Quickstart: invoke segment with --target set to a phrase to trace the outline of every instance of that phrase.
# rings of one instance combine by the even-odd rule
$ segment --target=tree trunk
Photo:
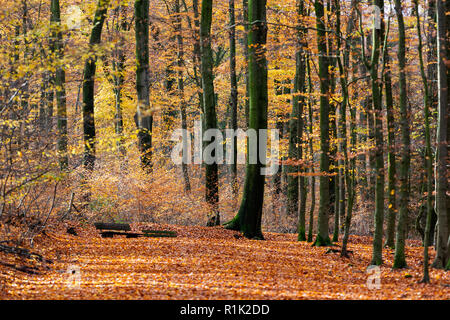
[[[248,20],[249,22],[248,15],[248,0],[243,0],[242,4],[243,8],[243,12],[244,34],[244,53],[245,75],[245,101],[244,99],[245,107],[245,118],[246,128],[249,128],[249,109],[250,111],[249,102],[249,52],[248,43],[249,27]]]
[[[449,208],[450,204],[450,197],[446,194],[448,191],[448,150],[450,135],[450,129],[448,123],[449,109],[448,102],[448,89],[450,81],[450,34],[450,1],[437,0],[437,24],[438,32],[437,37],[438,45],[438,85],[439,89],[438,120],[438,125],[436,137],[437,148],[435,169],[436,181],[436,190],[435,205],[438,218],[438,224],[436,248],[436,257],[432,265],[435,268],[444,268],[448,262],[450,254],[448,247],[448,240],[450,233],[450,212]]]
[[[94,169],[96,157],[96,133],[94,115],[94,100],[95,78],[97,57],[95,52],[91,52],[85,63],[83,78],[83,134],[85,147],[84,148],[84,167],[90,171]],[[90,50],[93,50],[96,45],[100,44],[103,25],[106,17],[109,0],[98,0],[97,7],[95,14],[94,20],[89,43]]]
[[[114,83],[115,105],[115,131],[117,138],[117,146],[121,159],[121,166],[124,166],[126,151],[124,146],[123,127],[122,95],[123,85],[125,80],[124,77],[126,54],[126,45],[125,38],[122,32],[130,30],[130,25],[127,21],[127,5],[122,4],[117,7],[119,18],[117,22],[116,28],[118,39],[118,44],[117,48],[114,52],[113,68],[114,74]]]
[[[395,0],[395,9],[398,21],[399,29],[399,43],[398,56],[400,73],[399,77],[400,97],[400,123],[402,140],[400,170],[399,177],[400,184],[399,201],[399,216],[397,228],[395,248],[395,252],[393,268],[404,268],[407,266],[405,256],[406,225],[408,217],[408,203],[409,197],[408,178],[408,174],[410,166],[410,143],[409,120],[407,101],[407,87],[405,70],[406,66],[405,33],[405,29],[401,1]]]
[[[302,152],[303,118],[305,83],[306,76],[304,47],[305,47],[304,33],[301,29],[300,21],[299,20],[297,33],[296,72],[294,82],[294,87],[292,101],[292,112],[289,124],[289,160],[297,163],[296,164],[287,166],[287,181],[288,215],[293,216],[299,214],[299,209],[298,205],[300,189],[299,188],[299,181],[302,180],[302,192],[304,195],[304,177],[300,177],[299,173],[303,171],[298,163],[302,158]],[[298,226],[298,237],[299,241],[305,241],[305,218],[303,213],[299,215]],[[297,12],[300,16],[304,16],[304,5],[303,1],[297,1]]]
[[[152,171],[152,132],[153,116],[150,104],[150,87],[149,54],[149,0],[135,0],[135,22],[136,44],[136,62],[137,66],[136,73],[136,86],[138,99],[137,106],[137,111],[135,117],[138,130],[138,139],[141,156],[141,162],[143,169],[147,172]]]
[[[178,77],[177,82],[180,107],[181,123],[184,135],[187,131],[187,122],[186,105],[184,87],[184,77],[183,73],[184,63],[184,46],[182,28],[182,20],[180,6],[180,0],[175,0],[175,5],[174,7],[176,16],[175,17],[175,27],[177,42],[177,57]],[[186,192],[190,192],[191,188],[189,176],[188,164],[183,161],[182,164],[182,168],[184,183],[184,188]],[[186,142],[188,138],[183,136],[183,142]]]
[[[321,150],[320,161],[320,177],[319,198],[320,196],[318,219],[318,233],[314,244],[317,246],[324,246],[332,244],[329,237],[329,216],[331,211],[330,194],[330,172],[329,168],[330,164],[329,154],[330,148],[330,121],[329,116],[330,106],[329,102],[330,92],[329,60],[327,56],[327,45],[326,40],[324,6],[323,0],[315,0],[316,23],[317,29],[317,41],[319,53],[320,100],[320,146]]]
[[[375,153],[374,151],[375,172],[375,205],[374,222],[375,226],[373,242],[373,246],[372,265],[382,265],[382,246],[384,214],[384,163],[383,154],[384,140],[383,142],[382,103],[381,86],[379,82],[378,69],[384,31],[384,19],[383,15],[384,9],[384,4],[383,0],[374,0],[373,4],[378,6],[381,10],[381,28],[377,30],[375,22],[373,29],[373,40],[371,64],[370,72],[372,87],[372,102],[374,115]]]
[[[213,54],[211,44],[212,5],[212,0],[205,0],[202,2],[200,32],[201,52],[201,66],[203,94],[204,108],[204,130],[217,129],[217,120],[215,106],[216,104],[214,91],[213,58]],[[208,203],[210,212],[208,215],[208,226],[220,225],[220,217],[218,205],[219,200],[218,183],[218,165],[216,160],[212,164],[205,164],[206,190],[206,202]],[[217,140],[211,143],[217,143]],[[214,157],[215,153],[210,156]],[[221,147],[216,145],[216,148]]]
[[[307,60],[308,84],[308,108],[309,130],[309,149],[310,157],[312,160],[314,156],[313,139],[313,112],[312,107],[313,103],[312,99],[313,83],[312,85],[310,62],[310,58],[308,55]],[[315,209],[315,175],[314,164],[312,161],[310,169],[311,177],[310,181],[311,197],[311,202],[309,216],[308,236],[307,241],[312,243],[313,239],[314,213]]]
[[[54,84],[56,93],[57,109],[57,120],[58,136],[57,145],[59,156],[59,161],[61,170],[66,170],[68,167],[68,159],[67,148],[68,142],[67,133],[67,114],[66,101],[65,78],[65,71],[63,66],[64,52],[64,47],[61,28],[60,5],[59,0],[52,0],[51,3],[51,19],[50,17],[52,33],[52,50],[57,58],[57,65],[54,77]]]
[[[332,174],[330,177],[330,185],[329,189],[330,193],[330,214],[334,216],[333,242],[338,241],[339,235],[339,169],[337,157],[338,147],[336,143],[331,143],[337,140],[338,136],[337,127],[337,104],[333,98],[330,103],[330,110],[329,114],[330,122],[330,132],[331,136],[330,140],[330,171]],[[330,96],[333,97],[336,92],[336,81],[334,69],[336,68],[337,59],[335,57],[337,54],[338,50],[336,50],[337,42],[336,36],[332,33],[327,33],[328,43],[328,51],[330,67]],[[337,24],[333,25],[333,22],[337,22],[337,9],[336,2],[332,0],[327,1],[328,25],[328,29],[332,30],[335,29]]]
[[[422,51],[423,47],[422,42],[421,29],[418,0],[414,0],[414,11],[416,18],[417,27],[418,45],[419,63],[422,80],[424,87],[424,111],[425,133],[425,141],[426,145],[425,160],[426,165],[425,172],[427,189],[426,204],[426,208],[427,214],[424,238],[424,262],[423,267],[424,273],[421,282],[425,283],[429,283],[429,258],[428,249],[430,242],[430,235],[432,216],[433,210],[432,201],[433,178],[431,141],[430,134],[430,123],[429,119],[430,111],[430,102],[431,102],[429,94],[428,81],[426,76]]]
[[[231,122],[230,126],[235,132],[238,128],[237,122],[238,118],[238,91],[236,71],[236,43],[235,10],[235,4],[234,0],[229,0],[229,21],[230,29],[229,34],[230,56],[230,100]],[[239,188],[237,177],[237,138],[238,137],[234,136],[233,148],[232,153],[233,162],[231,165],[231,182],[233,195],[236,200]]]
[[[396,188],[396,166],[395,143],[395,126],[394,111],[392,91],[391,69],[388,49],[386,46],[384,55],[385,71],[384,78],[385,84],[387,128],[388,130],[387,137],[388,135],[388,194],[387,225],[385,247],[394,248],[395,240],[395,227],[397,211],[396,196],[397,191]]]
[[[249,127],[258,133],[263,129],[267,129],[267,114],[268,102],[267,79],[268,75],[267,64],[265,53],[265,47],[267,35],[266,14],[266,0],[249,0],[249,22],[252,27],[249,32],[248,44],[249,52],[250,118]],[[256,164],[249,163],[247,164],[243,195],[240,208],[235,218],[226,224],[226,228],[243,232],[244,236],[248,238],[263,239],[261,228],[261,222],[263,206],[265,177],[260,170],[264,167],[265,160],[259,158]],[[263,140],[260,144],[261,135],[257,134],[258,138],[257,145],[257,154],[260,154],[260,148],[266,149],[266,144]]]

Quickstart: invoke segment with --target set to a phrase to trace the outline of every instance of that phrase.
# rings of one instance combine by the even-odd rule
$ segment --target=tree
[[[306,241],[305,211],[306,199],[306,194],[305,177],[300,174],[305,170],[301,169],[302,166],[297,163],[302,160],[303,154],[302,140],[304,123],[303,118],[303,114],[305,103],[305,99],[304,95],[306,87],[305,83],[306,77],[306,57],[305,50],[306,46],[305,39],[306,33],[301,25],[301,21],[298,21],[297,30],[296,72],[294,80],[294,85],[292,101],[292,111],[291,118],[289,122],[289,159],[295,162],[295,165],[289,165],[287,169],[288,195],[288,214],[294,216],[298,213],[298,241]],[[297,12],[300,20],[305,15],[304,1],[297,1]],[[300,211],[298,204],[300,194]]]
[[[66,100],[65,77],[65,71],[63,66],[64,52],[64,47],[61,28],[60,5],[59,0],[51,0],[51,19],[50,17],[52,33],[51,50],[57,58],[55,75],[54,76],[54,84],[56,93],[57,109],[57,119],[58,137],[57,146],[60,158],[60,168],[65,171],[68,167],[68,163],[67,146],[68,142],[67,133],[67,115]]]
[[[123,157],[126,153],[126,150],[123,144],[124,140],[123,133],[124,125],[122,105],[123,92],[123,88],[125,80],[126,45],[125,35],[122,33],[130,30],[131,25],[127,20],[127,13],[128,5],[121,2],[116,10],[119,17],[115,28],[118,36],[118,44],[113,53],[114,56],[113,61],[113,69],[114,77],[113,75],[115,102],[115,132],[117,136],[117,146],[122,157],[121,161],[124,161]]]
[[[395,142],[395,129],[394,106],[392,90],[391,67],[388,47],[387,42],[384,51],[384,65],[385,71],[384,75],[385,87],[386,115],[386,121],[388,133],[387,132],[388,152],[388,198],[387,221],[387,225],[385,245],[387,247],[394,248],[395,240],[395,227],[397,211],[397,207],[396,200],[397,196],[396,183],[396,176],[397,172],[396,165]]]
[[[401,0],[395,0],[395,9],[398,21],[399,39],[398,60],[400,72],[399,76],[400,98],[400,122],[402,142],[401,151],[401,157],[399,177],[400,184],[399,201],[399,216],[396,237],[394,263],[393,268],[403,268],[407,266],[404,251],[406,234],[405,234],[408,212],[409,189],[408,186],[408,174],[410,166],[410,142],[409,119],[407,103],[406,63],[405,36],[405,28]]]
[[[83,126],[84,148],[84,164],[85,168],[91,171],[94,169],[96,156],[96,133],[94,115],[94,99],[95,79],[97,56],[95,52],[95,46],[100,44],[103,25],[105,20],[109,3],[109,0],[98,0],[98,1],[89,42],[90,55],[86,60],[83,75]]]
[[[308,86],[308,104],[309,136],[309,150],[310,156],[312,159],[314,155],[313,138],[313,115],[312,104],[313,106],[312,96],[313,86],[311,76],[310,56],[307,56],[307,60]],[[316,186],[315,179],[314,165],[311,165],[310,171],[311,175],[310,184],[311,203],[310,205],[309,220],[307,241],[312,243],[313,239],[314,212],[315,210],[315,184]]]
[[[417,26],[418,44],[419,62],[421,75],[424,88],[424,108],[425,136],[426,150],[425,154],[426,172],[425,174],[426,178],[426,190],[427,194],[426,199],[426,224],[424,238],[424,274],[421,282],[429,283],[429,271],[428,264],[429,260],[428,253],[428,249],[430,242],[430,233],[433,210],[432,203],[433,176],[432,161],[432,155],[430,131],[430,113],[431,101],[429,92],[428,81],[425,71],[425,69],[422,51],[423,47],[422,42],[421,27],[419,11],[419,5],[418,0],[414,0],[414,10]]]
[[[330,186],[329,179],[329,167],[330,161],[329,157],[330,143],[329,131],[330,127],[329,115],[330,107],[329,99],[330,91],[329,60],[327,56],[327,40],[324,21],[325,17],[324,12],[324,5],[323,0],[315,0],[316,23],[317,33],[317,42],[319,53],[319,66],[320,88],[320,148],[321,152],[320,159],[320,176],[319,199],[318,228],[318,233],[314,244],[317,246],[325,246],[331,244],[328,232],[329,217],[331,210],[329,190]]]
[[[432,265],[435,268],[444,268],[448,262],[450,255],[448,245],[448,241],[450,234],[450,198],[448,194],[448,148],[450,136],[450,127],[448,123],[449,111],[448,89],[450,81],[450,16],[450,1],[446,0],[437,0],[437,39],[438,61],[438,126],[436,136],[436,143],[437,147],[435,169],[436,189],[435,204],[438,221],[436,251],[436,257]]]
[[[246,128],[250,127],[249,126],[249,83],[249,59],[248,36],[249,32],[248,15],[248,0],[242,0],[242,5],[243,15],[242,13],[244,28],[243,41],[244,45],[244,49],[245,79],[245,99],[244,103],[245,113],[245,118]]]
[[[152,153],[152,132],[153,116],[150,104],[150,91],[149,56],[149,0],[135,0],[135,22],[136,44],[136,62],[137,66],[136,73],[136,86],[138,99],[137,110],[135,118],[138,130],[139,147],[141,154],[141,160],[142,166],[146,171],[150,171],[152,165],[151,161]]]
[[[362,54],[361,56],[366,67],[369,71],[371,82],[371,88],[372,112],[369,112],[369,137],[373,131],[375,143],[375,148],[374,153],[369,156],[371,165],[369,166],[375,170],[375,184],[375,204],[374,221],[375,227],[373,240],[372,265],[382,265],[382,246],[384,214],[384,168],[383,149],[384,145],[383,134],[382,97],[381,91],[382,87],[379,80],[379,61],[382,54],[381,50],[383,46],[383,37],[385,29],[384,14],[384,0],[372,0],[373,7],[376,8],[374,16],[372,31],[372,49],[370,61],[367,61],[365,53],[365,44],[364,33],[361,32]],[[360,32],[362,29],[362,24],[360,20]]]
[[[231,119],[230,128],[234,130],[238,130],[238,91],[236,69],[236,37],[235,14],[235,4],[234,0],[229,0],[229,36],[230,56],[229,60],[230,68],[230,105]],[[238,192],[237,169],[237,138],[235,135],[233,145],[233,162],[231,166],[231,181],[233,194],[236,198]]]
[[[217,121],[215,105],[216,105],[214,89],[214,77],[213,70],[214,64],[211,43],[212,6],[212,0],[205,0],[202,2],[201,13],[200,34],[201,52],[201,68],[203,95],[204,119],[204,130],[217,129]],[[218,205],[219,200],[218,183],[218,165],[216,160],[212,163],[205,163],[206,192],[206,201],[210,207],[207,225],[210,226],[220,225],[220,217]],[[215,151],[213,151],[212,157],[215,157]]]
[[[382,264],[382,241],[383,233],[384,211],[384,170],[383,147],[384,143],[383,138],[383,128],[382,101],[381,86],[378,77],[378,67],[381,54],[382,41],[384,33],[384,0],[374,0],[373,4],[380,8],[381,16],[374,19],[381,19],[381,27],[377,28],[375,22],[373,29],[373,38],[372,55],[370,68],[370,72],[372,87],[372,105],[375,117],[375,154],[374,158],[375,164],[375,210],[374,217],[375,227],[373,243],[373,248],[372,265],[378,265]]]
[[[344,47],[341,49],[341,40],[342,36],[340,28],[341,23],[340,14],[340,8],[339,1],[336,1],[337,15],[336,29],[337,35],[337,46],[342,55],[337,60],[339,69],[342,94],[342,100],[339,110],[339,120],[338,124],[339,134],[339,151],[344,160],[340,162],[340,195],[339,216],[343,218],[344,233],[342,243],[341,256],[348,256],[347,247],[349,236],[355,196],[355,174],[356,160],[354,155],[350,160],[348,154],[347,131],[347,107],[350,106],[351,121],[350,125],[351,145],[353,152],[356,146],[356,113],[355,108],[350,105],[349,100],[349,84],[348,79],[350,60],[350,47],[355,42],[351,35],[355,26],[356,1],[352,0],[351,5],[351,12],[346,32],[347,39],[344,43]],[[345,189],[347,192],[347,203],[345,203]]]
[[[182,21],[181,17],[180,4],[180,0],[175,0],[175,26],[177,42],[177,57],[178,77],[177,81],[178,85],[178,94],[180,102],[180,109],[181,121],[184,135],[187,131],[187,124],[186,105],[184,87],[184,77],[183,73],[184,61],[184,49]],[[191,190],[189,175],[187,164],[184,161],[182,164],[182,169],[184,181],[185,191],[188,192]],[[187,141],[187,137],[183,137],[183,141]]]
[[[248,22],[251,27],[248,36],[249,60],[249,101],[250,105],[249,122],[249,128],[254,130],[258,133],[262,129],[267,129],[267,116],[268,100],[267,79],[268,75],[265,48],[267,35],[266,14],[266,0],[249,0],[249,18]],[[229,222],[225,224],[225,228],[242,232],[246,238],[263,239],[261,228],[261,223],[264,195],[264,187],[265,177],[261,171],[264,165],[259,156],[257,163],[253,164],[248,162],[246,168],[246,174],[241,205],[237,215]],[[260,154],[260,148],[264,148],[260,142],[261,135],[257,135],[257,154]]]

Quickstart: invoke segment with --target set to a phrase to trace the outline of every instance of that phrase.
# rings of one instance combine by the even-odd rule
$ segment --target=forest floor
[[[381,267],[380,287],[369,289],[367,284],[372,274],[367,271],[371,256],[371,237],[352,236],[348,247],[354,253],[348,258],[341,258],[339,253],[326,253],[328,248],[312,247],[310,243],[296,242],[296,235],[265,233],[265,241],[247,240],[235,232],[218,227],[214,228],[145,224],[149,227],[177,231],[177,238],[147,238],[127,239],[122,237],[102,238],[92,226],[76,227],[77,237],[65,233],[65,228],[50,229],[36,238],[33,250],[50,259],[52,263],[25,260],[12,254],[0,252],[0,299],[317,299],[450,299],[450,272],[431,269],[431,284],[426,285],[418,283],[422,276],[422,255],[423,249],[418,241],[409,241],[406,249],[409,268],[401,270],[392,270],[393,250],[384,249],[385,264]],[[35,274],[23,271],[27,264]],[[144,225],[132,225],[133,229],[138,230]]]

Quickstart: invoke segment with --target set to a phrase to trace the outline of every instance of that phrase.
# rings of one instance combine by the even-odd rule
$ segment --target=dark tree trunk
[[[148,172],[152,171],[152,132],[153,116],[150,104],[150,82],[149,59],[149,0],[135,0],[135,22],[136,44],[136,61],[137,65],[136,76],[136,85],[138,100],[137,110],[135,118],[138,130],[138,139],[141,156],[141,163],[144,170]]]
[[[375,205],[374,222],[375,226],[373,242],[373,246],[372,265],[382,265],[382,258],[384,210],[384,167],[383,150],[384,146],[383,131],[382,99],[381,88],[379,81],[378,69],[379,65],[379,59],[381,55],[382,41],[384,34],[384,0],[374,0],[373,4],[378,6],[381,10],[381,28],[377,30],[375,22],[373,29],[373,41],[370,71],[372,87],[372,103],[374,115],[374,120],[375,150],[374,154],[375,172]]]
[[[237,121],[238,119],[238,91],[236,71],[236,43],[235,10],[235,4],[234,0],[229,0],[229,19],[230,29],[229,34],[230,56],[230,103],[231,119],[230,128],[237,131],[238,127]],[[237,198],[238,189],[237,170],[237,137],[234,137],[233,148],[232,153],[233,162],[231,165],[231,180],[233,196]]]
[[[305,84],[306,76],[306,57],[305,50],[306,46],[305,31],[301,29],[301,21],[298,22],[297,41],[296,64],[296,73],[294,81],[293,102],[293,106],[290,124],[289,153],[289,159],[297,162],[302,160],[303,156],[303,129],[304,125],[303,114],[305,103],[305,96],[306,88]],[[298,165],[292,166],[288,166],[288,211],[292,216],[298,213],[298,224],[297,228],[298,236],[298,241],[306,241],[306,226],[305,222],[306,204],[306,194],[305,177],[301,175],[304,172],[303,165]],[[300,20],[305,14],[304,1],[297,1],[297,11]],[[300,200],[300,205],[298,208],[298,200]]]
[[[249,52],[250,117],[249,128],[255,130],[258,134],[260,129],[267,129],[267,114],[268,102],[267,79],[268,75],[267,64],[265,53],[265,47],[267,35],[266,14],[266,0],[249,0],[249,22],[252,27],[249,32],[248,44]],[[243,195],[240,208],[235,218],[226,224],[226,228],[243,232],[244,236],[248,238],[263,239],[261,228],[261,223],[263,207],[265,177],[260,170],[264,167],[264,160],[258,159],[257,164],[247,163]],[[257,154],[260,154],[259,148],[266,150],[264,143],[260,143],[261,136],[258,136],[257,147]]]
[[[402,9],[402,5],[400,0],[395,0],[395,9],[399,26],[399,43],[398,56],[400,73],[399,77],[400,97],[400,123],[402,140],[400,169],[399,176],[400,185],[399,200],[399,216],[396,237],[394,263],[393,268],[405,268],[407,265],[405,255],[406,227],[408,216],[408,203],[409,199],[408,176],[410,165],[410,143],[409,120],[409,115],[407,103],[407,88],[405,68],[406,68],[406,54],[405,31],[404,21]]]
[[[94,115],[94,100],[95,78],[97,57],[94,52],[90,52],[90,57],[87,58],[84,69],[83,78],[83,134],[85,147],[84,148],[84,167],[90,171],[94,170],[96,155],[96,133]],[[99,0],[97,4],[94,20],[89,43],[90,50],[93,50],[94,46],[100,44],[103,25],[106,17],[109,0]]]
[[[202,2],[200,30],[201,54],[201,66],[204,108],[204,130],[217,129],[217,119],[215,106],[216,104],[214,91],[213,54],[211,44],[212,5],[212,0],[205,0]],[[220,225],[220,217],[218,205],[219,200],[218,181],[218,165],[215,160],[212,164],[205,164],[206,192],[206,202],[208,203],[210,212],[208,215],[208,226]],[[215,154],[210,155],[215,157]],[[216,141],[211,143],[217,143]]]
[[[421,75],[424,88],[424,111],[425,133],[425,145],[426,143],[425,162],[426,190],[427,194],[426,199],[426,210],[427,214],[424,238],[424,268],[423,266],[424,273],[421,282],[425,283],[429,283],[429,257],[428,248],[430,244],[430,234],[433,210],[432,203],[433,176],[432,159],[433,155],[432,155],[430,131],[430,122],[429,118],[430,114],[430,101],[431,103],[429,92],[428,81],[426,75],[422,51],[423,47],[422,42],[421,27],[419,11],[419,5],[418,0],[414,0],[414,12],[416,17],[417,29],[419,62]]]
[[[177,53],[178,79],[178,94],[180,102],[180,107],[181,121],[183,133],[187,132],[187,122],[186,105],[184,87],[184,77],[183,73],[184,63],[184,49],[182,21],[181,15],[180,4],[180,0],[175,0],[175,24],[177,43],[178,48]],[[185,191],[188,192],[191,190],[189,175],[188,164],[183,161],[182,168]],[[183,137],[183,141],[187,141],[187,137]]]
[[[435,268],[444,268],[449,263],[450,251],[448,247],[448,241],[450,233],[450,198],[448,194],[448,177],[449,151],[450,127],[448,123],[449,111],[448,90],[450,79],[450,1],[437,0],[437,15],[438,67],[438,85],[439,91],[438,116],[438,125],[436,137],[437,148],[435,170],[436,178],[436,191],[435,204],[438,221],[436,249],[436,257],[432,266]]]
[[[51,3],[51,19],[50,17],[52,33],[52,50],[57,58],[56,71],[54,77],[54,84],[56,93],[57,109],[57,123],[58,133],[57,150],[58,148],[60,166],[61,170],[66,170],[68,167],[68,159],[67,148],[68,142],[67,133],[67,109],[66,107],[65,72],[63,65],[64,53],[64,47],[61,26],[60,5],[59,0],[52,0]]]
[[[315,0],[316,23],[317,29],[317,37],[319,56],[320,98],[320,146],[321,150],[320,161],[320,177],[319,198],[320,196],[318,219],[318,233],[315,242],[315,246],[323,246],[330,245],[331,241],[329,237],[329,216],[331,211],[329,173],[330,175],[330,161],[329,157],[330,145],[330,117],[329,119],[330,105],[329,101],[330,95],[330,86],[329,63],[327,55],[327,48],[324,18],[325,19],[323,0]]]

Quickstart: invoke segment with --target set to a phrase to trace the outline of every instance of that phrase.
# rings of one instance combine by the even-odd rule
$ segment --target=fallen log
[[[106,223],[98,222],[93,225],[99,230],[107,230],[126,231],[131,231],[131,228],[129,224],[121,223]]]

